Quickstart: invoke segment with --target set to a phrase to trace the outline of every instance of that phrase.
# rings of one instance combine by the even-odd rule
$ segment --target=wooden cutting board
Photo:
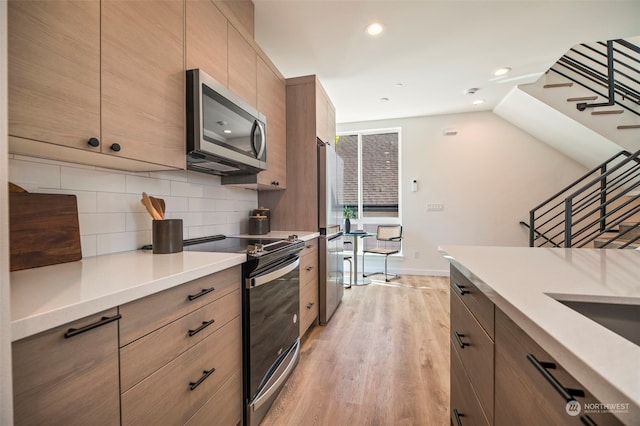
[[[25,193],[9,193],[10,257],[10,270],[13,271],[75,261],[82,259],[76,195]]]

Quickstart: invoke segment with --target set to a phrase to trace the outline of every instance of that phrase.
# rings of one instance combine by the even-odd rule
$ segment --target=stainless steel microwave
[[[266,117],[223,85],[199,69],[187,70],[187,100],[187,169],[224,176],[255,174],[266,169],[266,146],[267,142]]]

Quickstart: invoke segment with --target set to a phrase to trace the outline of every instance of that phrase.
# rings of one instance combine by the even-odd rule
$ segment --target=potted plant
[[[345,218],[345,232],[349,234],[350,230],[351,225],[350,220],[356,218],[356,214],[355,213],[349,206],[345,205],[343,209],[343,215]]]

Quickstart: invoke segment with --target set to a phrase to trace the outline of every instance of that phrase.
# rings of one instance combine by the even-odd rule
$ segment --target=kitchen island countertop
[[[154,254],[150,251],[138,250],[85,258],[79,261],[11,272],[11,322],[12,342],[61,325],[187,282],[243,263],[246,259],[246,254],[227,253],[183,252],[171,254]]]
[[[630,305],[640,305],[640,252],[635,250],[502,247],[443,246],[438,250],[488,297],[500,309],[603,403],[629,404],[627,409],[615,414],[628,424],[636,424],[640,417],[640,347],[561,303],[559,301],[620,303]]]

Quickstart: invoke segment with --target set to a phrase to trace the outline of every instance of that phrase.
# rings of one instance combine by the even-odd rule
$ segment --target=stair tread
[[[640,124],[636,124],[632,125],[621,125],[617,126],[617,129],[621,130],[630,129],[640,129]]]
[[[571,82],[567,82],[563,83],[558,83],[546,84],[542,87],[545,88],[552,88],[569,87],[573,86],[573,83]]]
[[[597,111],[593,111],[592,110],[591,115],[600,115],[617,114],[621,114],[625,111],[621,109],[619,110],[609,110]]]
[[[592,101],[597,99],[599,97],[595,96],[585,96],[581,97],[577,97],[567,98],[567,102],[571,102],[588,101]]]

